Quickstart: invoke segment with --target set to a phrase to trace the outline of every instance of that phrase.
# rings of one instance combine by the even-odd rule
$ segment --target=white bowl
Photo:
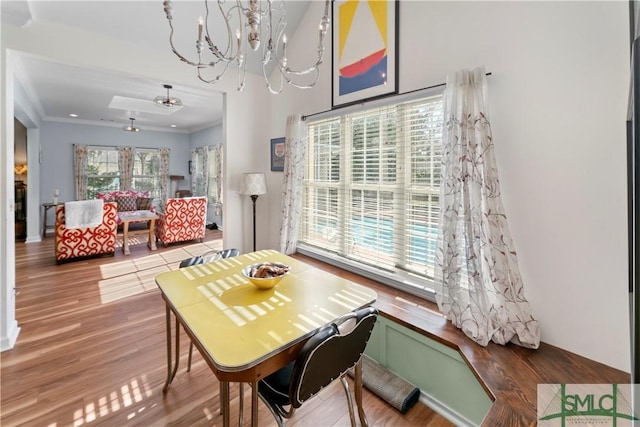
[[[255,286],[260,289],[266,290],[274,287],[278,283],[290,272],[290,267],[285,264],[277,262],[263,262],[255,264],[246,267],[242,269],[242,274]],[[262,278],[252,277],[251,272],[255,269],[257,269],[264,264],[270,264],[282,268],[286,268],[287,272],[281,275],[267,278]]]

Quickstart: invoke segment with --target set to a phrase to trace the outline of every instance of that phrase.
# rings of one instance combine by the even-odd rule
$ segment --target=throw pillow
[[[136,206],[137,210],[150,210],[152,206],[152,198],[143,197],[140,197],[136,198]]]
[[[116,201],[118,205],[118,211],[133,211],[137,210],[136,207],[136,197],[134,196],[117,196]]]

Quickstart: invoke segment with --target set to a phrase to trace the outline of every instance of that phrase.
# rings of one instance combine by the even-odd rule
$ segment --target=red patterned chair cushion
[[[111,254],[115,253],[117,220],[117,212],[116,203],[106,201],[103,205],[103,222],[96,227],[88,228],[68,229],[65,225],[65,208],[64,204],[58,204],[56,208],[55,231],[55,257],[58,264],[66,260],[100,254]]]
[[[191,197],[189,198],[178,198],[168,199],[165,206],[165,212],[158,214],[159,218],[156,222],[156,238],[164,244],[199,239],[203,239],[205,235],[207,199],[206,197]]]

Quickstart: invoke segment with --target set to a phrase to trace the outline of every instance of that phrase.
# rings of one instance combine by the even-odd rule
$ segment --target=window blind
[[[380,107],[343,116],[310,123],[308,127],[308,150],[303,193],[303,206],[299,241],[318,250],[331,253],[355,263],[398,276],[398,281],[406,282],[409,275],[418,287],[425,287],[433,275],[439,213],[440,170],[443,122],[443,101],[440,95],[404,103]]]

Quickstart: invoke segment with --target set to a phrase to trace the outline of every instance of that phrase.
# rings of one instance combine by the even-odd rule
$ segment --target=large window
[[[386,282],[406,286],[417,293],[429,296],[433,277],[439,212],[439,194],[443,115],[442,96],[437,96],[311,123],[308,127],[308,153],[304,185],[304,197],[299,246],[306,249],[384,277]]]
[[[155,203],[161,202],[161,194],[160,157],[158,149],[135,149],[134,153],[132,190],[149,192],[149,196],[153,198]]]
[[[222,203],[221,197],[222,197],[221,189],[222,167],[223,163],[222,158],[222,150],[217,150],[214,148],[209,150],[209,161],[208,192],[207,196],[210,204],[214,204]]]
[[[98,192],[110,191],[119,189],[119,179],[118,152],[115,147],[89,147],[87,155],[87,199],[94,199]]]
[[[87,167],[88,171],[87,192],[87,197],[91,199],[95,198],[97,193],[106,191],[119,190],[120,186],[119,153],[116,147],[90,147],[88,148]],[[159,149],[150,149],[134,148],[133,153],[133,178],[131,190],[142,191],[149,191],[149,194],[157,204],[161,199],[160,172],[160,162]]]

